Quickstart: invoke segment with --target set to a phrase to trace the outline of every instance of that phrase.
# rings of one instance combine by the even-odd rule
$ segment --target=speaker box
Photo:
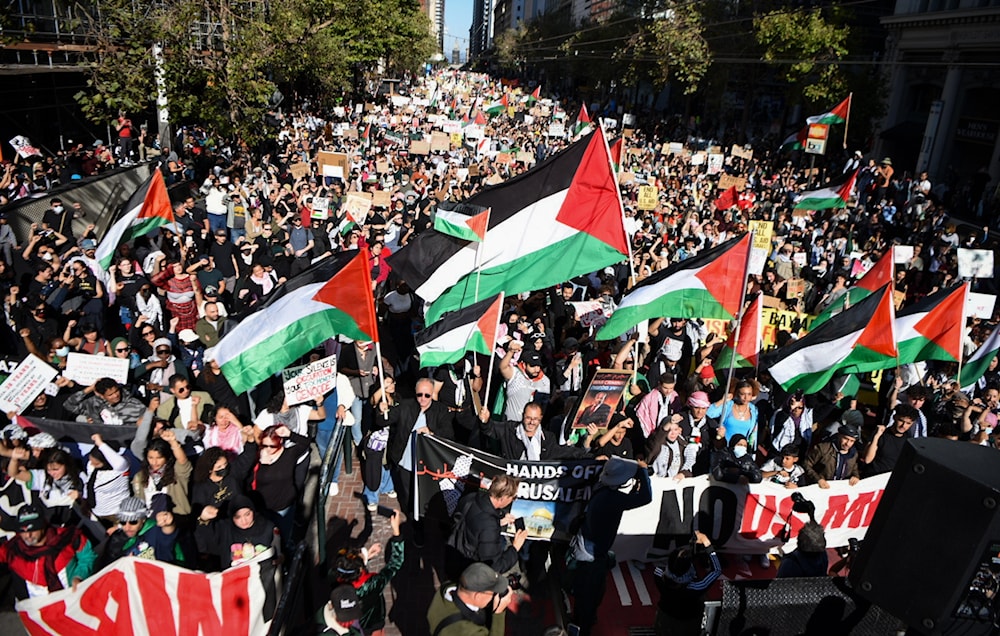
[[[724,581],[722,602],[717,622],[709,632],[717,636],[797,636],[803,634],[811,636],[891,636],[906,628],[900,621],[854,593],[843,579],[827,577],[743,581]]]
[[[1000,454],[993,448],[940,439],[908,440],[890,479],[848,577],[854,588],[867,599],[899,618],[917,633],[930,635],[947,633],[978,634],[998,633],[993,628],[998,608],[1000,584]]]

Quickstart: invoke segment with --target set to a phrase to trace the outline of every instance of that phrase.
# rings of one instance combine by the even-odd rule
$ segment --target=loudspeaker
[[[997,450],[969,443],[937,439],[908,440],[889,480],[848,578],[863,597],[901,619],[916,632],[930,635],[943,633],[980,634],[996,633],[993,626],[1000,607],[1000,539],[1000,455]]]
[[[743,581],[724,581],[722,602],[717,622],[710,620],[710,633],[716,636],[797,636],[803,634],[811,636],[890,636],[906,628],[900,621],[855,594],[842,578],[818,577]],[[711,616],[711,608],[707,604],[706,608]]]

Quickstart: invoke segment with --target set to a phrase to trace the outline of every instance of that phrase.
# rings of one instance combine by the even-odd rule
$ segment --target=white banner
[[[20,157],[26,159],[35,156],[41,155],[41,152],[35,147],[31,143],[29,138],[22,136],[16,136],[9,141],[10,145],[14,148]]]
[[[994,270],[994,256],[992,250],[984,250],[959,248],[957,252],[958,268],[958,274],[960,278],[992,278]]]
[[[12,411],[19,413],[32,403],[58,373],[58,371],[33,354],[29,354],[10,374],[0,387],[0,411],[6,414]]]
[[[80,583],[75,591],[69,589],[18,602],[15,607],[26,629],[33,635],[138,636],[176,634],[224,634],[231,636],[267,633],[277,604],[273,549],[268,549],[253,560],[218,573],[207,574],[156,561],[130,557],[120,559]]]
[[[332,355],[307,365],[288,368],[282,371],[282,376],[286,398],[290,406],[304,403],[325,395],[336,388],[336,377],[337,371],[336,356]]]
[[[598,328],[604,325],[610,317],[610,314],[606,314],[604,309],[600,302],[595,300],[589,300],[585,301],[576,301],[567,303],[573,306],[577,318],[583,327],[594,327]]]
[[[974,317],[986,320],[991,320],[994,312],[996,300],[996,295],[971,292],[969,291],[966,304],[966,315],[970,317]]]
[[[770,482],[746,486],[721,483],[704,476],[685,479],[680,482],[665,478],[652,477],[653,500],[642,508],[624,512],[614,550],[619,560],[650,560],[664,557],[670,549],[669,539],[689,536],[694,528],[709,535],[722,552],[755,553],[783,545],[786,553],[795,549],[797,533],[808,520],[807,515],[793,512],[791,494],[796,491],[815,505],[815,519],[825,528],[827,547],[847,546],[850,538],[863,539],[891,475],[887,473],[863,480],[851,487],[846,480],[829,481],[830,489],[822,489],[815,485],[791,490]],[[789,520],[791,540],[784,544],[777,536]]]
[[[68,355],[66,368],[63,373],[63,377],[70,379],[82,386],[86,387],[91,385],[99,379],[106,377],[110,377],[120,384],[124,384],[128,382],[129,362],[128,358],[121,358],[72,352]]]

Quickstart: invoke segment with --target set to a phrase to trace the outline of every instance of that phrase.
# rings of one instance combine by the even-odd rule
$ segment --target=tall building
[[[516,29],[525,17],[525,0],[495,0],[494,15],[494,36],[496,37],[509,29]]]
[[[967,183],[983,189],[988,176],[995,184],[1000,175],[1000,120],[995,111],[1000,95],[1000,0],[897,0],[893,14],[881,20],[889,33],[885,56],[888,96],[887,110],[877,145],[878,159],[889,155],[897,172],[927,170],[935,184],[953,180],[952,188]]]
[[[472,21],[470,28],[469,57],[470,61],[477,60],[493,47],[493,32],[494,28],[493,13],[496,0],[474,0],[473,6]]]
[[[421,9],[427,14],[431,24],[431,33],[437,42],[439,51],[444,53],[444,32],[445,0],[420,0]]]

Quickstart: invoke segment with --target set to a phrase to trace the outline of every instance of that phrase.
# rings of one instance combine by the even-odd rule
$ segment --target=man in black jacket
[[[386,450],[388,464],[392,473],[395,490],[399,495],[402,509],[411,515],[413,508],[413,482],[412,433],[419,433],[435,435],[448,439],[454,439],[451,413],[439,403],[432,400],[433,388],[433,381],[423,377],[416,383],[416,395],[414,400],[405,400],[397,407],[388,412],[390,432]]]
[[[487,490],[479,490],[460,499],[454,518],[457,524],[448,540],[447,560],[449,568],[448,576],[452,581],[468,566],[475,562],[484,562],[501,574],[511,571],[518,563],[518,552],[524,544],[528,534],[526,529],[519,529],[509,544],[501,533],[515,518],[508,512],[517,495],[519,480],[506,474],[500,474],[493,478]]]
[[[484,407],[480,412],[480,433],[499,442],[501,456],[506,459],[537,461],[588,457],[587,451],[576,447],[559,445],[557,437],[546,435],[541,426],[542,420],[542,407],[536,403],[530,402],[523,408],[522,422],[490,420],[490,411]]]

